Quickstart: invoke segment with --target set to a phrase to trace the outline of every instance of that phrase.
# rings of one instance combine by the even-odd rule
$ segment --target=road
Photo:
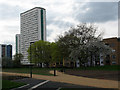
[[[93,87],[83,86],[71,84],[58,82],[55,82],[47,80],[36,79],[30,78],[23,78],[25,79],[13,80],[16,82],[21,82],[26,83],[26,85],[18,88],[12,89],[13,90],[60,90],[62,88],[78,88],[82,89],[83,88],[95,90],[107,90],[109,89],[97,88]]]

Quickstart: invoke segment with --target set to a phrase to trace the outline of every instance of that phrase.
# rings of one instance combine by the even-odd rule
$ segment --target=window
[[[108,42],[107,44],[106,42],[105,45],[109,46]]]
[[[110,47],[114,47],[115,45],[116,44],[112,43],[111,42]]]
[[[112,51],[113,52],[115,52],[114,48]]]
[[[103,64],[103,61],[101,61],[101,64]]]
[[[112,64],[116,64],[116,61],[112,61]]]
[[[115,59],[117,57],[114,55],[112,55],[112,59]]]
[[[120,42],[120,38],[118,38],[119,43]]]
[[[103,59],[103,56],[101,56],[101,59]]]

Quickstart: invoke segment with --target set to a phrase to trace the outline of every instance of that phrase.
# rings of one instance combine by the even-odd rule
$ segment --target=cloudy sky
[[[20,32],[20,13],[21,13],[34,7],[42,7],[46,9],[47,28],[47,41],[53,42],[56,38],[58,35],[62,34],[66,31],[71,27],[73,27],[80,23],[93,23],[99,27],[99,32],[104,32],[104,38],[114,37],[118,36],[118,0],[107,0],[104,2],[105,0],[0,0],[0,40],[0,44],[12,44],[13,46],[13,55],[15,52],[15,34],[19,34]]]

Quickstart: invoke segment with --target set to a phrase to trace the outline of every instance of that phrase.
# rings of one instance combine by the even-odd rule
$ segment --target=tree
[[[70,61],[70,60],[74,61],[76,59],[71,59],[69,56],[71,52],[71,48],[78,47],[78,43],[77,45],[78,41],[78,39],[75,35],[74,37],[73,34],[69,34],[72,32],[68,31],[70,32],[65,32],[65,34],[66,35],[62,36],[63,35],[59,36],[58,42],[57,40],[59,50],[61,54],[61,57],[63,61],[63,64],[64,64],[64,61]],[[63,65],[63,66],[64,66],[64,65]]]
[[[54,63],[63,61],[62,60],[62,56],[61,55],[60,48],[58,47],[58,43],[56,42],[57,43],[53,42],[51,44],[51,55],[53,64]]]
[[[93,65],[93,60],[92,59],[94,56],[94,60],[95,62],[98,58],[99,61],[100,57],[100,53],[101,54],[104,56],[108,55],[108,54],[112,53],[112,48],[110,48],[110,47],[105,45],[104,42],[101,41],[97,39],[93,41],[92,41],[87,44],[89,54],[90,54],[91,59],[90,62],[91,60],[91,65]]]
[[[14,56],[14,62],[13,60],[14,67],[21,67],[21,61],[23,57],[24,56],[20,53],[18,54],[17,52]]]
[[[13,62],[11,58],[3,57],[2,60],[2,67],[5,68],[13,67]]]
[[[50,47],[50,43],[49,42],[40,40],[41,41],[38,41],[31,45],[31,51],[29,46],[28,53],[28,58],[30,61],[30,57],[33,59],[29,62],[37,64],[41,63],[45,63],[47,66],[48,67],[51,60],[51,56]]]
[[[67,57],[68,58],[73,61],[79,60],[81,65],[83,64],[84,65],[88,62],[88,58],[91,58],[91,64],[92,66],[92,62],[93,58],[92,60],[93,56],[92,58],[93,54],[94,56],[97,60],[97,55],[98,55],[102,52],[106,50],[106,53],[109,48],[107,47],[101,42],[102,38],[102,33],[101,33],[97,35],[96,33],[98,28],[92,24],[88,24],[84,23],[85,24],[76,25],[78,26],[74,28],[72,27],[67,33],[66,31],[64,36],[59,36],[58,43],[59,41],[59,46],[61,50],[63,58],[66,58],[67,61]],[[103,46],[100,46],[101,45]]]

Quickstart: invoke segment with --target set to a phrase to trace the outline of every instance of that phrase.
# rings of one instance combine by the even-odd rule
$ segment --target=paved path
[[[85,86],[71,84],[65,83],[57,82],[46,80],[37,79],[29,78],[25,78],[23,79],[13,80],[11,81],[18,82],[23,82],[27,84],[28,85],[24,85],[24,86],[12,89],[13,90],[47,90],[45,89],[50,90],[58,90],[60,88],[81,88],[79,89],[83,88],[90,89],[94,89],[98,90],[98,88]],[[100,90],[104,90],[102,87]]]
[[[57,72],[57,75],[59,76],[51,76],[37,75],[33,74],[33,78],[38,79],[48,80],[57,82],[61,82],[66,83],[79,85],[86,86],[94,87],[101,88],[118,88],[118,81],[109,80],[99,79],[95,79],[91,78],[81,77],[70,75],[65,74],[60,72]],[[28,74],[15,73],[3,72],[2,71],[3,74],[16,75],[28,76]],[[51,71],[49,72],[53,74],[53,71]]]

